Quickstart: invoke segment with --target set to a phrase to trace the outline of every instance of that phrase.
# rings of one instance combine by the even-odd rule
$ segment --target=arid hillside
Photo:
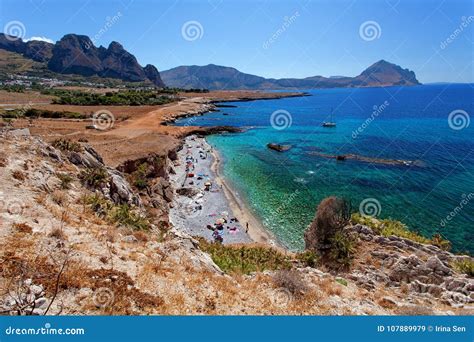
[[[377,223],[351,224],[344,229],[355,239],[352,259],[347,268],[338,270],[327,267],[314,252],[294,253],[277,251],[263,245],[229,246],[209,243],[178,232],[166,222],[166,206],[170,204],[169,197],[177,196],[167,182],[168,174],[173,168],[172,156],[150,157],[137,163],[129,162],[115,168],[106,165],[100,155],[87,143],[58,139],[49,144],[22,131],[2,131],[0,138],[0,272],[1,310],[3,314],[286,314],[362,315],[385,314],[472,314],[473,278],[461,273],[467,270],[463,265],[472,264],[472,258],[453,255],[437,247],[394,236],[383,236],[384,230],[377,231]],[[146,192],[137,188],[139,179],[147,182]],[[144,165],[138,174],[137,164]]]

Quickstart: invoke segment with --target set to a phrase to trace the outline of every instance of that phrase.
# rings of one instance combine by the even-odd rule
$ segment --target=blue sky
[[[107,45],[115,39],[136,56],[142,65],[151,63],[164,70],[180,65],[203,65],[211,63],[235,67],[244,72],[273,78],[341,75],[354,76],[377,60],[384,59],[415,71],[419,80],[424,83],[441,81],[460,82],[474,82],[474,10],[472,0],[317,0],[235,1],[215,0],[192,1],[144,0],[0,0],[0,25],[5,29],[9,23],[19,21],[24,27],[24,37],[46,37],[55,41],[68,32],[96,36],[96,45]],[[183,36],[183,26],[190,21],[190,31]],[[197,36],[192,35],[193,24],[197,31]]]

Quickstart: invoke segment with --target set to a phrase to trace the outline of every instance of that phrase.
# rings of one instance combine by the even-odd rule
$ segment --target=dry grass
[[[40,205],[44,206],[46,203],[47,195],[45,193],[44,193],[37,194],[39,195],[35,197],[36,204],[37,202]]]
[[[320,289],[325,293],[329,295],[335,295],[340,296],[342,293],[342,285],[339,284],[333,280],[328,278],[327,278],[320,280],[319,285]]]
[[[0,167],[6,167],[8,164],[8,159],[5,153],[1,152],[0,153]]]
[[[380,306],[386,309],[390,309],[390,310],[395,308],[396,307],[397,307],[396,303],[395,303],[390,299],[386,297],[381,297],[377,302]]]
[[[67,202],[68,198],[66,194],[62,191],[58,190],[54,190],[51,194],[51,198],[53,202],[61,206],[65,204]]]
[[[115,227],[113,227],[107,226],[107,228],[104,235],[105,236],[105,240],[108,242],[114,243],[117,239],[118,233]]]
[[[149,240],[148,234],[142,231],[135,231],[133,234],[134,237],[140,242],[148,242]]]
[[[67,237],[62,229],[58,228],[54,228],[50,233],[48,236],[51,237],[55,238],[59,240],[66,240]]]
[[[301,297],[307,292],[308,288],[301,276],[299,272],[295,270],[280,270],[273,276],[273,280],[276,286],[287,290],[295,297]]]
[[[27,171],[29,170],[31,161],[29,160],[25,160],[23,164],[23,168],[26,172]]]
[[[16,170],[12,172],[12,177],[17,180],[22,181],[26,180],[26,178],[27,178],[25,173],[19,170]]]
[[[13,227],[16,231],[23,233],[26,233],[31,234],[32,232],[32,227],[25,223],[15,223],[14,222]]]
[[[33,243],[17,235],[12,235],[1,248],[3,252],[0,257],[0,273],[4,279],[31,278],[35,284],[41,284],[45,289],[46,295],[51,297],[54,293],[57,284],[59,288],[59,292],[75,289],[89,288],[96,292],[101,288],[108,288],[113,294],[114,299],[110,306],[104,307],[98,307],[91,303],[82,309],[94,311],[100,310],[104,314],[138,314],[159,312],[164,302],[161,297],[142,292],[136,288],[133,280],[125,273],[112,270],[91,270],[82,262],[75,260],[67,260],[61,252],[53,258],[35,253],[33,249]],[[57,276],[63,263],[66,265],[58,284],[57,283]]]

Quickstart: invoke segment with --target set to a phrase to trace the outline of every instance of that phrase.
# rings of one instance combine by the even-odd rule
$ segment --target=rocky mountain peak
[[[23,56],[39,62],[45,62],[50,70],[58,73],[69,74],[79,74],[85,76],[91,76],[96,75],[102,77],[116,78],[131,82],[139,82],[150,81],[158,87],[163,87],[164,84],[156,67],[151,68],[147,66],[147,71],[141,67],[134,55],[130,53],[119,43],[115,41],[111,42],[107,48],[102,46],[96,47],[91,39],[87,35],[70,34],[66,34],[55,44],[39,41],[32,41],[24,42],[20,37],[11,37],[2,33],[0,36],[0,49],[22,54]]]

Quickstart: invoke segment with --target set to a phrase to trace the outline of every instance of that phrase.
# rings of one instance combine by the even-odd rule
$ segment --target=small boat
[[[322,123],[322,127],[326,127],[330,128],[332,127],[336,127],[336,123],[333,120],[333,109],[331,109],[330,121],[326,121]]]

